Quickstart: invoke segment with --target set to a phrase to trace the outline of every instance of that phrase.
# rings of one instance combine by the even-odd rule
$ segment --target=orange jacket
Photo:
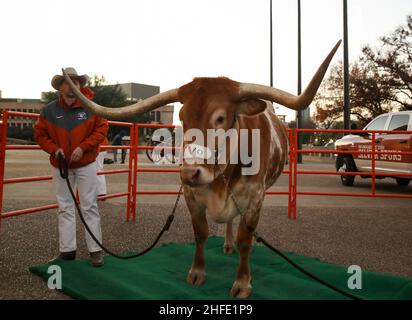
[[[109,142],[107,136],[106,136],[102,143],[100,143],[99,147],[99,152],[107,152],[109,150],[111,149],[104,149],[100,148],[102,146],[108,146],[109,144]]]
[[[72,152],[79,146],[83,151],[83,155],[80,160],[69,164],[69,168],[76,168],[84,166],[94,161],[98,154],[98,146],[106,139],[108,128],[107,120],[98,116],[83,108],[78,100],[71,106],[67,106],[61,97],[45,106],[41,111],[40,116],[34,125],[34,138],[43,150],[50,154],[50,162],[54,167],[58,168],[58,162],[55,156],[57,149],[62,148],[66,159],[70,159]],[[87,88],[80,89],[86,97],[90,99],[94,97],[94,92]]]

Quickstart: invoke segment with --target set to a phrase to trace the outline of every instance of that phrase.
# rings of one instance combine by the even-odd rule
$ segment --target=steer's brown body
[[[169,103],[178,101],[184,104],[179,114],[185,136],[184,145],[191,144],[190,129],[197,129],[207,136],[207,129],[240,130],[247,130],[249,137],[248,146],[251,150],[253,142],[260,144],[258,173],[250,175],[242,175],[243,164],[230,163],[230,152],[225,155],[227,164],[201,163],[183,158],[180,173],[185,197],[191,216],[195,237],[196,250],[187,280],[192,285],[202,284],[205,280],[205,262],[204,251],[208,234],[207,213],[215,222],[227,224],[225,238],[224,253],[229,254],[234,250],[235,244],[239,252],[240,261],[235,281],[230,292],[233,297],[246,298],[251,294],[251,278],[249,264],[249,258],[252,242],[252,231],[257,227],[260,211],[266,190],[276,181],[283,169],[288,152],[288,143],[286,129],[276,116],[270,100],[295,110],[305,109],[312,101],[334,54],[339,46],[340,40],[321,65],[303,93],[298,97],[281,90],[261,85],[235,82],[227,78],[197,78],[182,87],[164,92],[130,106],[119,108],[111,108],[100,106],[84,97],[66,74],[65,78],[74,93],[82,102],[84,106],[99,115],[114,120],[129,119],[137,114],[147,112]],[[232,233],[232,221],[239,213],[230,194],[231,191],[242,213],[235,242]],[[253,129],[260,129],[259,142],[253,141],[250,135]],[[239,152],[239,144],[235,144],[234,152]]]
[[[213,79],[199,78],[180,90],[180,99],[185,104],[180,113],[184,131],[194,128],[198,128],[204,132],[208,129],[222,128],[227,130],[233,127],[237,130],[245,129],[250,132],[254,129],[260,129],[260,139],[254,142],[249,134],[249,143],[260,143],[259,172],[254,175],[242,175],[242,163],[225,165],[219,170],[213,165],[202,165],[208,172],[201,174],[214,176],[210,183],[203,183],[201,176],[194,182],[184,185],[184,195],[191,215],[195,237],[196,249],[191,267],[187,279],[190,284],[199,285],[205,281],[205,245],[208,235],[208,229],[206,214],[217,223],[226,223],[224,253],[229,254],[233,252],[235,245],[239,252],[240,258],[236,279],[231,290],[231,296],[245,298],[251,293],[251,278],[249,264],[249,258],[252,242],[252,234],[245,226],[254,229],[257,225],[261,208],[265,195],[265,190],[273,184],[282,172],[288,152],[288,142],[286,129],[282,122],[278,119],[270,102],[254,99],[238,102],[231,99],[231,91],[236,92],[235,85],[231,80],[224,78]],[[231,196],[230,191],[245,216],[239,225],[235,243],[232,232],[232,220],[240,214]],[[186,169],[193,167],[183,162],[181,173],[183,182],[187,182]],[[224,120],[218,127],[214,122],[216,114],[223,115]],[[225,94],[220,94],[223,87]]]

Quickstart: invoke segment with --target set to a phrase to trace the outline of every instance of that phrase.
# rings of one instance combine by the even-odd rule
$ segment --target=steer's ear
[[[238,103],[237,107],[236,112],[238,115],[251,116],[255,116],[265,111],[266,109],[266,102],[256,99],[247,99],[249,100],[244,100]]]

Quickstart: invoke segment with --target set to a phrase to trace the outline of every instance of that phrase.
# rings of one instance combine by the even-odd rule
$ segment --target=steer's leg
[[[233,220],[230,220],[226,225],[225,236],[225,240],[223,250],[225,254],[232,254],[234,251],[234,246],[233,227]]]
[[[230,294],[232,297],[241,298],[248,298],[252,291],[250,269],[250,265],[249,263],[253,237],[251,233],[246,226],[255,229],[258,223],[261,205],[261,201],[259,201],[259,205],[251,205],[249,210],[246,213],[244,217],[242,217],[239,223],[237,238],[237,248],[239,252],[240,261],[237,273],[236,279],[231,289]]]
[[[204,283],[205,279],[205,259],[204,255],[205,251],[205,246],[208,235],[208,226],[205,214],[205,208],[199,205],[195,200],[190,190],[186,191],[185,189],[185,197],[191,216],[195,239],[195,253],[193,259],[191,268],[186,279],[189,284],[194,285],[200,285]]]

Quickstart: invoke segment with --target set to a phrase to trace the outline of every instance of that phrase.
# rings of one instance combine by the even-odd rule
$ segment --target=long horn
[[[265,99],[282,105],[295,110],[302,110],[308,107],[314,98],[332,59],[341,43],[340,39],[335,46],[323,62],[315,74],[305,90],[301,95],[297,96],[278,89],[262,85],[247,83],[240,83],[239,88],[239,99],[252,98]]]
[[[178,101],[178,94],[177,96],[178,89],[173,89],[153,96],[129,106],[123,107],[105,107],[95,103],[84,96],[81,92],[74,84],[70,78],[62,68],[65,79],[75,95],[82,103],[85,108],[98,115],[111,120],[123,120],[132,118],[137,114],[145,113],[165,105]]]

